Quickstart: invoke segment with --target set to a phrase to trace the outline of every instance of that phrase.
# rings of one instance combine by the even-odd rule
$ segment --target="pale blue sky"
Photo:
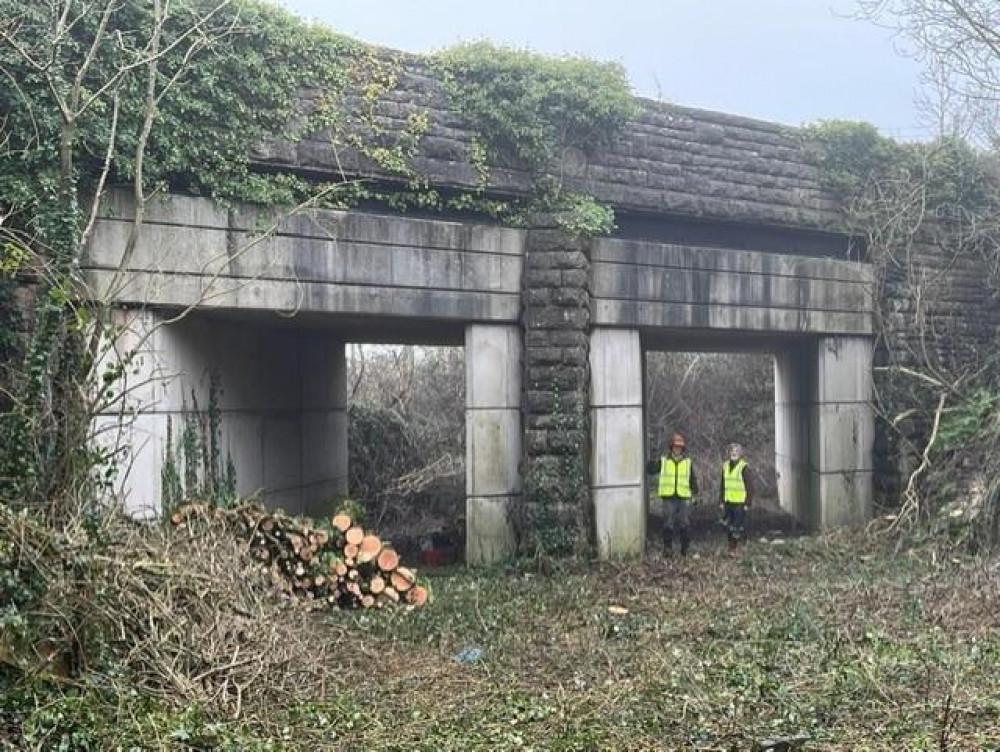
[[[279,0],[283,5],[302,17],[321,20],[336,29],[370,42],[415,52],[433,51],[460,41],[483,38],[548,53],[575,53],[623,62],[638,94],[682,104],[736,113],[796,125],[830,117],[871,121],[897,138],[917,138],[924,134],[913,102],[919,83],[920,64],[900,54],[903,43],[889,30],[852,18],[856,0],[592,0],[583,3],[560,0]]]

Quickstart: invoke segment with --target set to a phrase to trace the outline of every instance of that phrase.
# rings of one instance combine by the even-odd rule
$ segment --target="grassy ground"
[[[344,749],[494,750],[498,749],[579,750],[749,749],[755,741],[804,734],[810,737],[809,749],[997,749],[1000,743],[1000,572],[974,560],[937,560],[925,553],[894,554],[853,543],[805,539],[780,545],[754,543],[739,561],[702,545],[699,559],[606,567],[542,576],[527,573],[484,576],[459,573],[434,578],[434,608],[385,620],[358,616],[348,652],[355,659],[340,718],[354,718]],[[451,657],[469,647],[481,647],[485,657],[470,666]],[[612,614],[610,605],[628,608],[628,614]]]
[[[752,542],[740,559],[729,559],[716,537],[697,541],[697,557],[618,565],[562,564],[552,571],[441,572],[430,576],[434,602],[424,610],[335,614],[308,618],[311,643],[323,650],[322,681],[299,698],[262,714],[201,715],[194,709],[141,717],[131,703],[128,722],[148,726],[141,743],[123,749],[342,750],[747,750],[762,740],[806,735],[809,750],[994,750],[1000,748],[1000,570],[997,561],[937,555],[930,548],[902,552],[858,537]],[[455,656],[473,647],[483,651],[478,661],[462,662]],[[104,746],[24,746],[35,749],[115,749]],[[26,710],[29,727],[38,728],[38,705]],[[111,718],[105,709],[105,722],[123,724],[123,711]]]

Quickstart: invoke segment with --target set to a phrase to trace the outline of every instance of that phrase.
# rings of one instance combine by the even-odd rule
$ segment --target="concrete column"
[[[180,412],[180,404],[173,405],[174,393],[168,390],[170,374],[164,363],[159,349],[162,338],[159,328],[160,317],[152,311],[117,309],[110,312],[110,325],[115,334],[102,344],[103,349],[97,373],[100,386],[105,386],[104,375],[122,367],[121,375],[112,385],[113,393],[108,398],[102,412],[93,419],[93,438],[96,445],[113,457],[116,473],[112,490],[118,501],[134,517],[144,519],[156,517],[160,511],[159,483],[170,415]]]
[[[818,528],[820,521],[818,498],[818,491],[813,489],[815,463],[813,409],[816,360],[815,343],[786,348],[775,355],[775,462],[779,500],[782,509],[810,528]]]
[[[516,554],[516,542],[511,517],[511,506],[520,500],[522,488],[519,466],[521,455],[521,331],[517,325],[476,325],[466,327],[465,355],[466,373],[466,486],[467,490],[466,521],[467,529],[466,562],[474,565],[495,563]]]
[[[819,528],[824,529],[862,523],[870,518],[873,498],[874,411],[872,406],[873,374],[873,342],[867,337],[824,337],[819,339],[817,347],[816,400],[814,411],[817,440],[815,447],[814,481],[820,501]]]
[[[345,346],[343,342],[324,333],[305,332],[299,339],[301,402],[300,422],[302,451],[301,460],[302,505],[305,513],[316,517],[328,516],[334,512],[332,501],[348,492],[348,440],[347,383]]]
[[[779,496],[782,507],[811,529],[825,529],[864,522],[870,517],[873,492],[874,417],[872,406],[873,344],[868,337],[823,337],[780,352],[775,356],[775,441]]]
[[[643,555],[645,541],[646,509],[644,485],[643,394],[643,355],[638,330],[595,328],[590,335],[591,386],[590,391],[591,429],[591,480],[596,539],[599,555],[603,558]]]

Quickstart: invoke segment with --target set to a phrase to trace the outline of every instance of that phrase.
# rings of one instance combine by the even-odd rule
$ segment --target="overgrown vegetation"
[[[130,520],[105,504],[114,452],[91,442],[92,419],[103,404],[124,399],[116,386],[134,352],[102,371],[102,348],[122,332],[80,287],[80,260],[104,186],[127,184],[138,209],[125,249],[131,251],[149,198],[169,188],[229,201],[346,206],[373,199],[393,205],[484,211],[512,220],[530,211],[555,211],[568,233],[588,235],[610,231],[614,215],[590,197],[564,192],[556,166],[566,150],[586,150],[611,138],[635,110],[620,68],[469,44],[438,57],[451,97],[479,135],[469,154],[486,186],[491,166],[516,164],[533,174],[536,194],[514,210],[481,194],[443,199],[412,166],[428,120],[414,115],[397,139],[379,128],[373,103],[395,84],[396,62],[356,43],[251,0],[65,0],[55,3],[0,3],[0,310],[13,311],[14,284],[29,278],[38,292],[25,340],[8,320],[0,326],[0,353],[17,355],[0,436],[0,746],[12,750],[83,752],[92,750],[557,749],[741,748],[766,738],[808,736],[817,748],[913,749],[990,748],[1000,745],[1000,687],[990,666],[1000,658],[996,564],[959,548],[891,549],[862,538],[754,544],[744,560],[600,567],[566,561],[557,581],[533,571],[442,574],[434,581],[438,606],[409,618],[364,614],[321,618],[276,597],[241,542],[209,515],[178,532]],[[998,278],[996,175],[989,158],[952,137],[921,147],[892,144],[868,128],[833,123],[818,130],[824,174],[845,199],[880,268],[880,280],[911,291],[917,331],[906,362],[892,363],[881,396],[892,426],[920,420],[923,431],[901,431],[919,458],[897,520],[934,518],[949,534],[980,545],[996,539],[1000,514],[998,387],[992,353],[938,352],[951,331],[931,309],[934,276],[913,260],[924,242],[982,259]],[[359,377],[354,426],[383,441],[367,468],[403,472],[371,493],[368,516],[389,517],[399,498],[431,481],[460,479],[461,371],[451,359],[422,382],[411,373],[389,404],[365,399]],[[346,142],[399,181],[400,190],[383,191],[350,179],[317,186],[288,173],[256,173],[249,167],[250,146],[272,138],[293,139],[310,127],[328,128],[334,148]],[[222,472],[217,404],[175,428],[162,482],[168,503],[196,495],[230,499],[231,475]],[[303,85],[321,89],[320,106],[305,120],[296,118]],[[551,550],[569,550],[567,532],[545,522]],[[424,450],[421,462],[399,468],[391,451]],[[361,107],[345,113],[339,99],[348,88],[361,92]],[[586,477],[577,471],[563,491],[586,492]]]
[[[1000,294],[1000,172],[995,153],[975,148],[958,137],[945,136],[929,143],[898,143],[882,135],[871,125],[834,121],[812,127],[805,135],[817,149],[817,161],[827,186],[841,195],[852,230],[863,240],[876,271],[876,325],[879,336],[878,407],[883,426],[905,461],[900,468],[905,474],[897,525],[930,521],[976,545],[996,545],[999,490],[996,480],[996,395],[1000,393],[1000,351],[995,346],[995,300]],[[973,279],[953,285],[949,275],[972,268]],[[988,298],[966,292],[970,283],[988,292]]]
[[[770,738],[807,738],[803,750],[993,749],[1000,741],[1000,684],[991,666],[1000,658],[995,562],[925,547],[900,552],[858,537],[751,544],[744,560],[714,560],[715,549],[700,547],[703,559],[684,563],[593,567],[566,562],[553,577],[522,570],[442,573],[431,578],[436,605],[401,617],[380,611],[319,617],[261,595],[263,583],[231,539],[208,521],[182,534],[107,528],[108,549],[41,573],[58,590],[21,601],[26,614],[52,614],[53,642],[35,641],[43,659],[22,671],[5,661],[0,673],[0,743],[12,750],[336,750],[568,750],[745,749]],[[66,634],[92,635],[99,628],[116,637],[83,663],[72,683],[59,678],[62,656],[43,660]],[[36,558],[16,548],[45,540],[6,517],[0,530],[10,570],[31,579]]]
[[[348,372],[350,406],[349,417],[349,487],[353,495],[364,502],[366,519],[399,545],[408,542],[416,544],[435,534],[456,540],[464,533],[465,465],[465,361],[460,348],[353,346],[349,349]]]
[[[553,211],[570,234],[595,235],[609,234],[614,228],[613,210],[594,201],[592,197],[564,192],[560,175],[560,162],[570,150],[590,151],[608,143],[639,110],[624,68],[616,63],[604,63],[580,57],[550,57],[524,50],[510,49],[482,41],[459,45],[433,56],[434,67],[442,74],[444,87],[454,108],[467,119],[477,135],[469,159],[479,168],[482,184],[488,183],[491,166],[508,166],[526,169],[534,178],[536,195],[526,211]]]
[[[436,66],[443,74],[445,88],[458,111],[469,120],[481,138],[491,162],[513,160],[515,164],[536,171],[551,169],[567,148],[590,149],[606,143],[626,122],[638,113],[625,69],[618,63],[602,63],[579,57],[554,58],[527,51],[507,48],[481,41],[456,46],[435,56]]]
[[[220,403],[222,386],[217,373],[213,373],[210,378],[207,410],[200,411],[196,394],[192,389],[190,409],[186,406],[182,413],[180,426],[175,430],[171,417],[167,417],[167,433],[160,477],[160,514],[168,518],[173,510],[185,502],[200,500],[221,508],[229,507],[237,501],[237,483],[235,463],[228,453],[223,464],[221,447],[222,421]]]
[[[91,465],[104,461],[89,449],[87,417],[73,401],[92,378],[106,326],[102,309],[79,295],[79,261],[107,186],[129,184],[137,212],[124,257],[134,245],[148,199],[166,190],[287,207],[302,204],[342,207],[378,200],[398,209],[413,207],[483,212],[517,224],[538,211],[552,212],[572,235],[608,234],[614,227],[613,211],[587,196],[563,191],[556,164],[566,149],[589,149],[612,138],[637,109],[621,66],[575,58],[557,59],[480,44],[460,46],[433,59],[455,104],[479,136],[470,156],[487,181],[490,166],[513,158],[534,176],[535,194],[512,204],[479,193],[444,197],[412,165],[430,123],[426,114],[414,113],[400,133],[389,133],[376,115],[375,103],[397,84],[401,64],[392,57],[255,0],[186,0],[176,3],[99,0],[68,0],[60,4],[25,4],[7,0],[0,7],[0,69],[10,85],[0,90],[0,138],[5,158],[0,165],[0,230],[4,279],[30,274],[41,287],[19,368],[9,375],[12,409],[4,412],[0,458],[0,491],[6,498],[50,499],[61,494],[87,495],[78,481]],[[291,141],[318,129],[327,131],[333,149],[349,145],[406,185],[388,190],[343,176],[317,185],[287,171],[254,171],[249,160],[254,146],[277,139]],[[303,117],[299,95],[305,88],[319,93],[316,107]],[[362,105],[345,109],[342,99],[347,91],[360,96]],[[13,336],[14,322],[0,323],[4,343]]]
[[[178,3],[74,0],[56,4],[27,4],[6,0],[0,4],[0,68],[8,84],[0,88],[2,158],[0,165],[0,238],[5,276],[30,272],[40,288],[20,367],[9,375],[12,406],[0,424],[0,498],[48,505],[69,495],[82,500],[93,493],[86,481],[92,465],[101,461],[88,437],[95,404],[89,393],[106,334],[111,334],[101,308],[92,306],[80,292],[78,263],[106,185],[130,183],[138,212],[129,244],[133,244],[146,200],[166,187],[215,197],[285,203],[298,199],[292,176],[252,174],[249,165],[251,146],[269,136],[294,138],[299,88],[322,83],[332,93],[347,85],[352,42],[255,0],[188,0]]]

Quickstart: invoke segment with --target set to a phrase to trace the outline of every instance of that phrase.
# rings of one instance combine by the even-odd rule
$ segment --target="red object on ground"
[[[425,566],[442,566],[455,562],[455,550],[452,548],[441,548],[439,549],[426,549],[421,552],[422,556],[422,561]]]

